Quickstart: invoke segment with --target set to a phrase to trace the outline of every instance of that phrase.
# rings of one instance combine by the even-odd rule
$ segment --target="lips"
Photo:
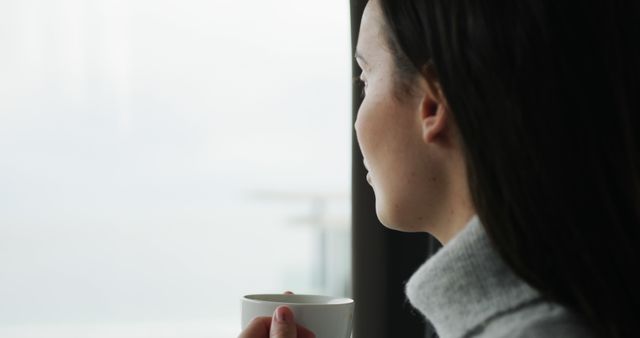
[[[363,159],[363,164],[367,171],[366,178],[367,182],[371,185],[372,185],[371,176],[369,168],[367,164],[367,163],[366,159]]]

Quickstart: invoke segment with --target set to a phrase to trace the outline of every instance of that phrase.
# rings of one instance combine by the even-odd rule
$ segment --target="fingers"
[[[258,317],[253,319],[238,338],[315,338],[315,334],[309,330],[296,324],[292,310],[286,306],[280,306],[275,310],[273,317]],[[283,293],[290,296],[294,293],[290,291],[286,291]]]
[[[238,338],[269,338],[269,334],[271,323],[271,317],[257,317],[252,320]]]
[[[270,330],[272,321],[272,317],[258,317],[253,319],[241,334],[237,338],[270,338]],[[315,334],[303,327],[297,325],[297,338],[316,338]]]
[[[297,326],[297,338],[314,338],[316,337],[314,333],[307,329],[301,326]],[[285,291],[284,294],[287,295],[293,295],[294,293],[290,291]]]
[[[297,338],[297,326],[295,323],[293,316],[293,312],[288,307],[284,306],[279,306],[276,310],[272,318],[270,336],[270,338]]]

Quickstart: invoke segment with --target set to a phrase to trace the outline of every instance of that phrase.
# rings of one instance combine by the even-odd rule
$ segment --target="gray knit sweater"
[[[459,233],[415,272],[407,284],[406,293],[411,303],[432,323],[440,338],[477,337],[509,337],[536,338],[561,337],[565,338],[580,337],[594,337],[581,319],[560,305],[544,301],[538,292],[515,275],[492,248],[488,237],[477,216],[474,216],[463,230]]]

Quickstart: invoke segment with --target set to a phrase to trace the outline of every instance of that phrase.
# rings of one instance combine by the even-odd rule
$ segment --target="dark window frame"
[[[431,255],[437,251],[440,245],[434,238],[426,234],[412,234],[389,230],[380,223],[376,216],[374,195],[365,178],[366,172],[363,163],[363,157],[358,146],[355,133],[352,133],[352,235],[353,296],[355,301],[355,308],[353,338],[422,338],[435,336],[432,328],[419,312],[412,307],[406,298],[404,287],[406,282],[416,269]],[[361,17],[367,0],[350,0],[352,56],[355,52]],[[352,115],[354,124],[361,101],[361,85],[353,80],[352,95]],[[352,75],[355,80],[362,71],[352,57]]]

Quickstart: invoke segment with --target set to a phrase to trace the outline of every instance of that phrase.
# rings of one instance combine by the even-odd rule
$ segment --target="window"
[[[239,333],[239,297],[247,293],[292,291],[350,296],[350,154],[351,150],[349,8],[343,1],[123,0],[8,0],[0,3],[0,46],[0,185],[0,337],[182,337],[229,337]]]

